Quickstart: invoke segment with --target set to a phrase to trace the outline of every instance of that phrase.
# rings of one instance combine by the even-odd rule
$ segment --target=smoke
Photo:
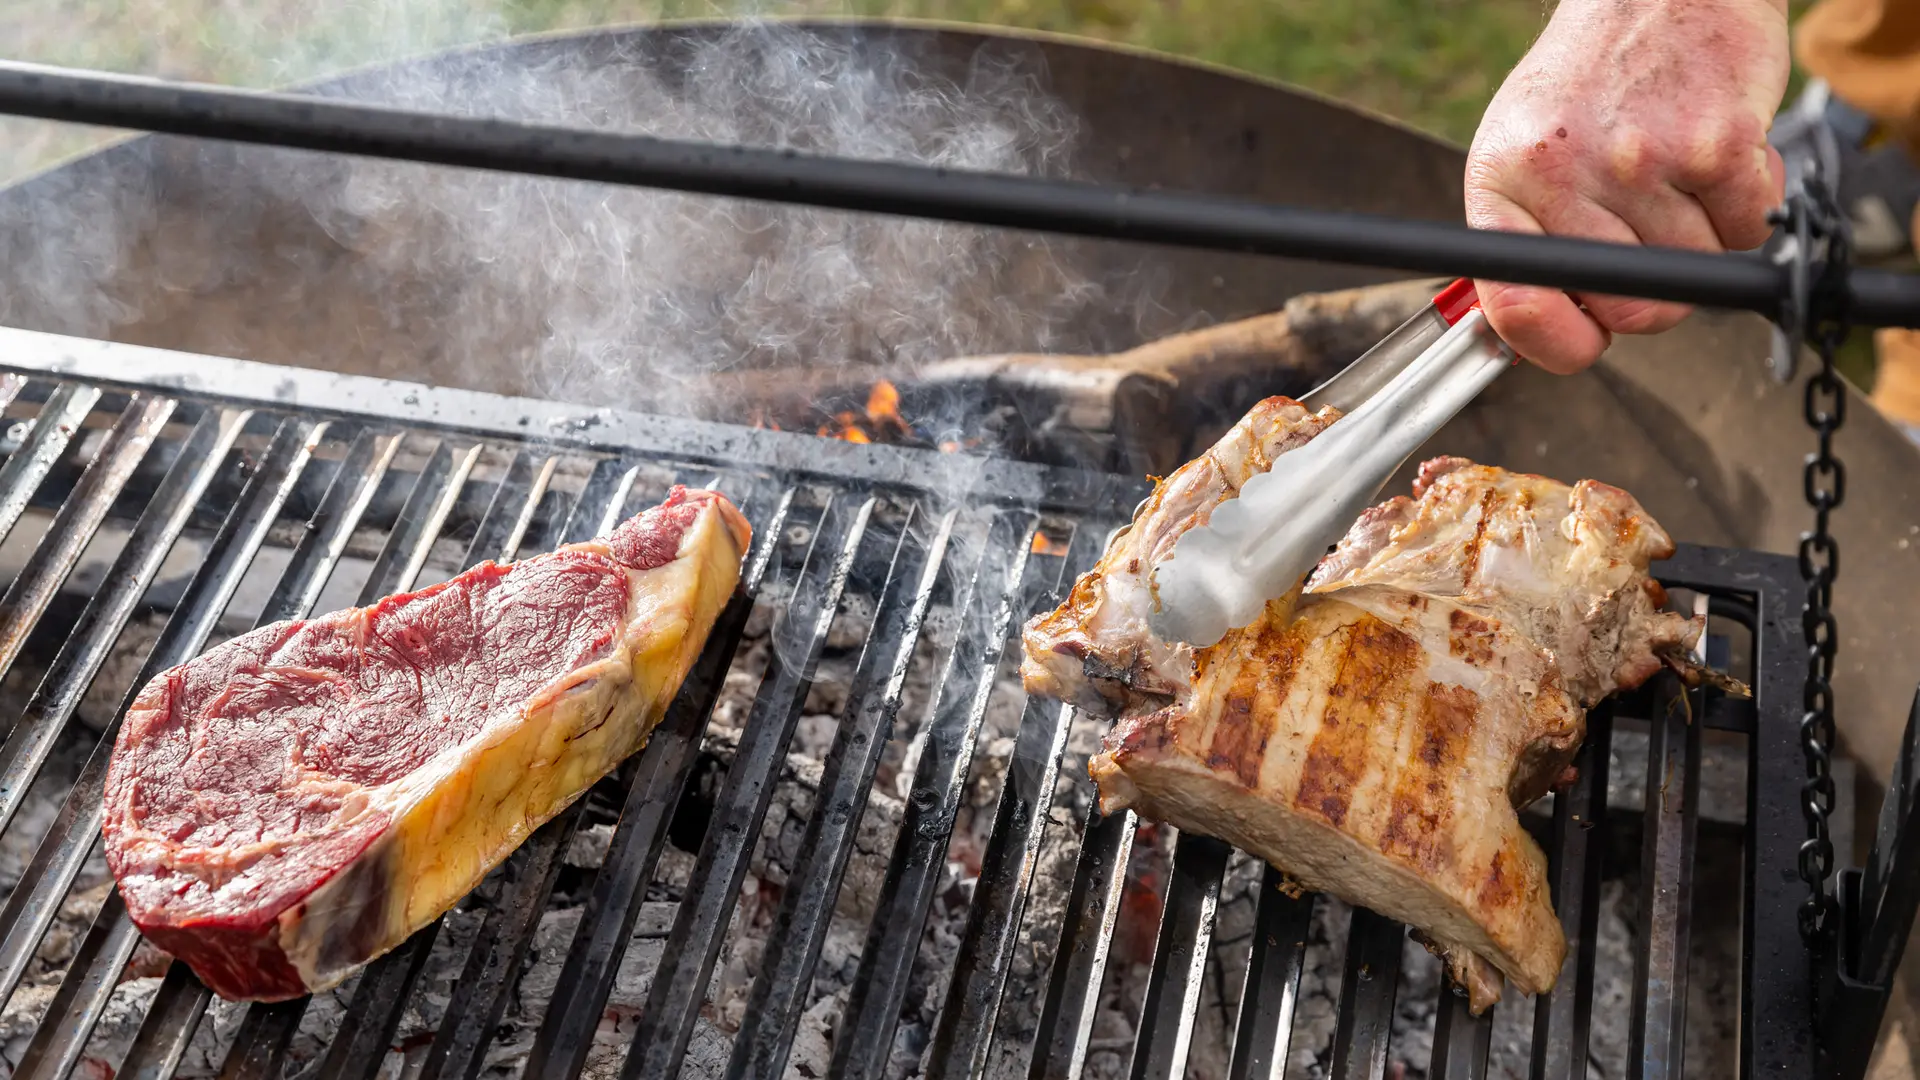
[[[1088,351],[1127,342],[1134,311],[1151,306],[1152,281],[1094,269],[1075,244],[995,230],[588,184],[167,139],[141,143],[139,167],[56,172],[35,180],[35,198],[0,199],[0,322],[223,354],[603,405],[742,418],[731,402],[756,381],[840,369],[894,373],[942,357],[1004,351]],[[884,36],[827,35],[780,23],[750,21],[675,37],[607,36],[585,49],[560,41],[365,71],[322,89],[331,95],[447,112],[1039,176],[1074,177],[1078,121],[1048,90],[1036,51],[989,48],[959,65]],[[376,6],[371,32],[333,43],[348,54],[392,52],[392,42],[478,34],[484,19],[449,15],[434,3]],[[269,68],[305,74],[323,63],[310,45]]]

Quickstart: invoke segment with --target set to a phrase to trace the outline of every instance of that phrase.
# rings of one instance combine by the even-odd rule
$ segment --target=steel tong
[[[1233,628],[1252,624],[1267,602],[1292,590],[1374,501],[1388,480],[1422,445],[1515,361],[1514,352],[1490,329],[1469,281],[1455,281],[1430,304],[1348,367],[1301,400],[1312,410],[1330,404],[1344,414],[1314,439],[1278,458],[1267,472],[1252,477],[1235,496],[1215,507],[1209,520],[1181,535],[1170,558],[1154,570],[1155,606],[1149,621],[1160,639],[1209,647]]]

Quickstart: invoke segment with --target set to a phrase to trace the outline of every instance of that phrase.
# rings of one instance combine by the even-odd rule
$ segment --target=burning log
[[[998,431],[966,431],[967,435],[1020,445],[1006,447],[1024,455],[1139,473],[1165,473],[1215,436],[1255,400],[1272,393],[1302,393],[1352,360],[1429,301],[1440,282],[1420,280],[1293,297],[1281,310],[1161,338],[1120,353],[1097,355],[1027,353],[958,357],[915,368],[856,365],[792,370],[773,378],[767,372],[715,377],[708,400],[738,418],[743,403],[752,423],[856,441],[939,444],[942,438],[918,433],[938,426],[958,401],[970,423],[991,415]]]
[[[1282,310],[1166,337],[1117,354],[1094,356],[1023,354],[959,358],[933,364],[916,374],[916,388],[975,388],[989,396],[1036,402],[1052,411],[1051,423],[1082,431],[1112,434],[1118,459],[1107,464],[1133,472],[1164,473],[1219,434],[1254,401],[1270,393],[1301,393],[1337,371],[1430,301],[1442,281],[1420,280],[1293,297]]]

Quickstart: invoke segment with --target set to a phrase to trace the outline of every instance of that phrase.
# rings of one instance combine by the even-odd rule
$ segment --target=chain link
[[[1798,912],[1802,935],[1813,942],[1832,930],[1834,901],[1828,886],[1835,856],[1828,820],[1836,799],[1831,766],[1836,734],[1832,680],[1838,628],[1832,609],[1832,589],[1839,570],[1839,548],[1829,529],[1831,513],[1845,501],[1845,468],[1833,451],[1833,437],[1845,420],[1846,392],[1835,365],[1836,352],[1849,334],[1845,273],[1850,257],[1847,225],[1821,181],[1809,177],[1789,201],[1782,223],[1793,229],[1799,246],[1795,257],[1802,261],[1789,311],[1789,327],[1805,335],[1820,363],[1805,387],[1804,418],[1817,437],[1815,450],[1804,458],[1803,494],[1813,513],[1813,528],[1801,535],[1798,564],[1807,589],[1801,620],[1808,662],[1799,730],[1807,775],[1800,794],[1809,837],[1798,850],[1798,873],[1810,893]],[[1823,257],[1815,268],[1816,246]]]

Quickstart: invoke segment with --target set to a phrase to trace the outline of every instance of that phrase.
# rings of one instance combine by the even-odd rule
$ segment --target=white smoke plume
[[[890,371],[949,356],[999,351],[1091,350],[1130,343],[1136,312],[1151,309],[1152,282],[1091,271],[1074,244],[1019,233],[598,185],[166,139],[143,143],[141,167],[52,172],[29,183],[37,197],[0,199],[0,322],[590,404],[726,415],[723,381],[843,365]],[[505,53],[471,49],[446,62],[368,69],[325,92],[409,107],[1057,178],[1075,175],[1076,117],[1046,91],[1046,73],[1030,50],[983,51],[958,73],[893,42],[858,43],[773,22],[746,21],[679,39],[669,55],[646,37],[603,37],[589,50],[558,41]],[[368,25],[428,36],[474,32],[427,1],[374,5]],[[326,66],[304,52],[283,61],[290,73]],[[349,35],[349,53],[372,45]]]

